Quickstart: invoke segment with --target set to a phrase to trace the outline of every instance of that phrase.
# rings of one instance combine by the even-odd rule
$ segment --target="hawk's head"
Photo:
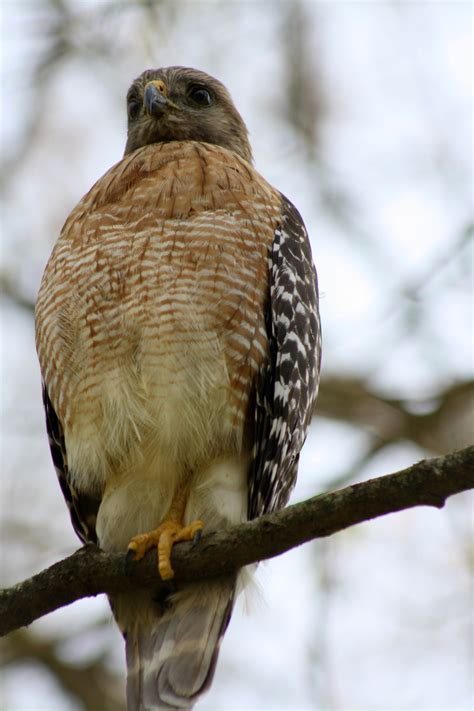
[[[181,67],[168,67],[144,72],[133,82],[127,94],[128,134],[125,155],[144,145],[161,142],[191,140],[201,141],[221,146],[235,152],[250,163],[252,157],[246,127],[227,90],[220,82],[203,72],[194,69]]]

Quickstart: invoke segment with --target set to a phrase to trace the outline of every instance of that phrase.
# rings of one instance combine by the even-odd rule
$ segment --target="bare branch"
[[[388,397],[373,389],[364,379],[348,376],[327,376],[322,380],[319,393],[316,414],[336,420],[349,422],[368,430],[381,445],[403,440],[414,442],[424,449],[437,454],[441,454],[449,449],[466,447],[472,442],[472,414],[474,402],[474,380],[467,380],[451,383],[425,400],[419,399],[404,400]]]
[[[177,581],[189,581],[226,574],[245,565],[273,557],[310,540],[331,535],[354,525],[386,514],[421,505],[442,507],[449,496],[474,488],[474,445],[461,451],[417,463],[407,469],[345,488],[335,492],[318,496],[256,520],[205,536],[197,547],[183,542],[174,549],[172,559]],[[29,624],[39,617],[83,597],[129,591],[139,586],[156,589],[170,586],[157,580],[156,556],[149,554],[139,563],[129,562],[123,553],[105,553],[93,545],[89,545],[24,582],[0,593],[0,635]]]

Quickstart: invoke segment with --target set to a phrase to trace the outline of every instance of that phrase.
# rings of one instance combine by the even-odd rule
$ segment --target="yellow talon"
[[[184,526],[179,522],[171,520],[167,520],[155,529],[147,533],[134,536],[131,540],[127,549],[135,552],[134,559],[138,561],[144,556],[146,552],[156,546],[158,557],[158,568],[160,575],[163,580],[168,580],[174,578],[174,572],[171,566],[170,559],[172,548],[175,543],[183,541],[192,541],[200,530],[201,531],[204,525],[202,521],[197,520],[188,525]]]

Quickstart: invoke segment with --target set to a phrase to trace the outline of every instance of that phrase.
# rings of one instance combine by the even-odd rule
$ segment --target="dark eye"
[[[208,90],[201,86],[195,86],[190,89],[188,93],[188,97],[195,103],[201,106],[208,106],[213,103],[213,99],[211,94]]]
[[[137,100],[135,99],[131,99],[128,103],[127,112],[128,110],[128,118],[133,121],[137,118],[141,108],[141,103]]]

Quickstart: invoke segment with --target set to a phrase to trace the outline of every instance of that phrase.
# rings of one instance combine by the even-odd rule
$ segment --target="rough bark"
[[[250,522],[204,536],[197,545],[185,543],[176,546],[172,555],[172,564],[175,571],[174,583],[221,575],[248,564],[273,557],[312,539],[329,536],[348,527],[387,514],[422,505],[441,508],[449,496],[474,488],[474,445],[467,448],[441,457],[421,461],[406,469],[333,492],[321,495]],[[122,553],[105,553],[92,544],[83,547],[67,558],[12,588],[0,591],[0,635],[29,624],[39,617],[83,597],[147,587],[157,589],[171,584],[159,581],[156,565],[156,554],[150,553],[138,564]]]

